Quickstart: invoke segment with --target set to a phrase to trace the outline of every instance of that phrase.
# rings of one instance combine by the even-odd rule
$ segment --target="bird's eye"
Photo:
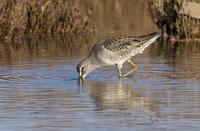
[[[82,73],[84,69],[84,68],[83,66],[81,69]]]

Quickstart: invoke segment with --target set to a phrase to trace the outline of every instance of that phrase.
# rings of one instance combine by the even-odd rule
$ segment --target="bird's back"
[[[160,35],[160,34],[156,32],[145,35],[139,36],[123,36],[114,38],[110,38],[103,41],[98,42],[94,47],[92,50],[92,53],[94,57],[102,63],[111,65],[119,63],[122,63],[129,59],[133,56],[139,53],[142,53],[144,50],[146,48],[157,39]]]
[[[161,35],[159,33],[155,32],[154,33],[146,34],[148,35],[136,36],[124,36],[113,38],[108,39],[103,42],[102,45],[108,50],[112,51],[113,53],[115,52],[119,52],[125,50],[129,50],[133,51],[139,49],[137,48],[141,48],[149,43],[153,43],[151,42],[154,41]]]

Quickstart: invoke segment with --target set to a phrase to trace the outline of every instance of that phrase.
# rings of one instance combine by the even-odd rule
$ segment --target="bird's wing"
[[[138,48],[145,45],[149,40],[157,35],[159,35],[159,34],[155,32],[153,33],[141,36],[124,36],[116,38],[111,38],[104,41],[103,44],[104,48],[105,48],[110,51],[115,52],[127,51],[130,50],[130,51],[134,49]]]
[[[136,39],[132,37],[119,37],[117,38],[112,38],[105,40],[103,44],[104,48],[105,48],[110,51],[114,52],[118,52],[126,50],[130,50],[139,44],[141,41]]]

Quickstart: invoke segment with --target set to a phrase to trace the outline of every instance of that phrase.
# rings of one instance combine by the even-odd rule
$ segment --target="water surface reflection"
[[[141,94],[136,91],[133,90],[133,85],[127,85],[124,83],[129,83],[128,80],[125,79],[125,80],[120,79],[117,83],[105,82],[101,81],[97,82],[98,81],[94,81],[84,80],[82,84],[84,92],[88,94],[94,101],[96,105],[96,107],[100,110],[107,110],[111,109],[118,110],[130,110],[132,111],[137,110],[143,112],[141,111],[145,109],[144,108],[150,112],[155,112],[155,107],[152,103],[148,103],[148,102]]]
[[[200,101],[199,103],[200,95],[200,74],[199,70],[200,60],[200,43],[171,43],[160,41],[154,44],[147,49],[144,54],[138,55],[132,59],[139,67],[138,71],[134,74],[127,78],[119,79],[117,73],[116,67],[109,67],[98,69],[91,73],[85,81],[80,82],[75,68],[77,64],[83,57],[87,55],[93,44],[91,44],[99,38],[93,34],[73,34],[66,37],[59,36],[51,37],[39,35],[28,37],[20,42],[7,45],[1,45],[0,52],[1,63],[0,64],[0,106],[0,129],[5,130],[28,130],[32,129],[41,130],[67,130],[71,129],[82,130],[82,128],[86,130],[110,129],[133,130],[182,130],[199,129],[200,119]],[[124,71],[129,70],[129,65],[124,64]]]
[[[37,130],[75,130],[79,131],[86,130],[96,131],[101,130],[120,130],[135,131],[176,130],[178,131],[199,130],[200,124],[200,42],[194,42],[183,43],[175,42],[173,43],[160,40],[152,45],[142,54],[137,55],[132,60],[139,66],[138,70],[128,78],[120,79],[118,77],[117,67],[109,67],[98,69],[91,73],[85,81],[80,82],[76,70],[77,63],[86,56],[96,41],[110,37],[122,35],[136,35],[148,33],[157,30],[151,19],[148,10],[148,2],[145,0],[92,0],[93,8],[95,14],[94,19],[95,33],[72,34],[49,36],[45,34],[31,34],[17,42],[11,43],[0,43],[0,130],[6,131]],[[125,72],[132,67],[125,63],[123,71]]]

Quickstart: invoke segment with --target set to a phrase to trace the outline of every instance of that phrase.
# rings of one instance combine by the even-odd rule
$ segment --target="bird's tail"
[[[143,50],[149,46],[151,44],[156,41],[156,39],[160,37],[161,35],[161,34],[157,32],[154,32],[152,33],[140,36],[138,36],[138,40],[139,39],[141,43],[141,48],[140,46],[141,52],[143,52]]]
[[[152,32],[154,33],[151,33],[144,35],[139,36],[137,37],[143,41],[147,41],[152,40],[154,41],[162,35],[158,32]]]

